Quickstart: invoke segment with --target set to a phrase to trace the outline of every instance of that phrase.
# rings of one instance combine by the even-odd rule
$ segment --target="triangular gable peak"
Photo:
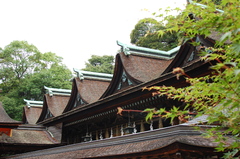
[[[46,94],[44,95],[43,108],[42,112],[37,122],[43,121],[43,120],[57,116],[62,114],[69,100],[71,94],[71,90],[66,89],[62,89],[52,88],[44,86],[44,87],[46,90]]]
[[[36,124],[36,123],[39,118],[42,111],[43,105],[43,101],[38,101],[28,100],[24,99],[24,101],[26,102],[26,106],[23,109],[23,123],[28,124]]]
[[[77,76],[77,77],[73,79],[72,93],[68,104],[64,112],[71,110],[75,108],[80,107],[93,102],[97,101],[100,97],[106,90],[109,84],[112,79],[113,75],[112,74],[100,73],[94,72],[84,71],[74,68],[74,72],[76,72]]]
[[[171,50],[167,51],[158,50],[135,46],[134,45],[124,44],[118,41],[117,40],[117,44],[121,47],[121,52],[116,55],[115,66],[114,76],[108,89],[102,96],[101,98],[108,96],[115,93],[129,88],[139,84],[145,82],[152,80],[158,77],[162,74],[172,61],[172,60],[176,55],[180,47],[179,46]]]
[[[113,80],[111,82],[109,86],[102,96],[100,97],[103,98],[104,98],[110,95],[120,91],[131,87],[141,83],[141,81],[139,81],[131,77],[124,68],[121,58],[119,54],[116,55],[115,63],[115,67]]]

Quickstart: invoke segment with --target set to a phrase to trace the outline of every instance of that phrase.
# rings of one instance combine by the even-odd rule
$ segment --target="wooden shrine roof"
[[[23,118],[22,120],[24,124],[36,124],[36,123],[39,118],[42,111],[43,105],[43,101],[39,101],[29,100],[24,99],[25,103],[26,101],[26,106],[23,107]]]
[[[42,111],[42,107],[35,107],[31,106],[33,107],[24,106],[23,111],[24,111],[23,114],[23,122],[29,124],[36,124],[36,123],[39,118]]]
[[[94,101],[96,102],[86,104],[86,106],[77,108],[72,111],[64,111],[64,113],[58,116],[40,123],[42,124],[51,125],[55,123],[63,122],[68,123],[69,121],[78,120],[92,116],[94,116],[96,113],[108,111],[113,112],[112,109],[116,108],[118,104],[124,102],[129,101],[142,95],[147,93],[142,91],[142,87],[147,87],[155,85],[169,85],[177,87],[183,87],[188,85],[182,76],[178,81],[173,73],[172,75],[172,69],[178,67],[182,67],[187,74],[192,77],[208,75],[211,71],[209,68],[210,64],[201,60],[197,55],[197,49],[188,42],[185,42],[181,47],[175,58],[169,61],[165,59],[160,58],[158,62],[156,60],[152,64],[151,61],[156,59],[151,57],[132,55],[126,55],[122,53],[117,54],[115,64],[115,68],[113,78],[110,84],[107,89],[101,97],[100,100]],[[126,81],[129,82],[127,87],[119,88],[126,83]],[[208,43],[208,39],[200,39],[202,43],[202,41]],[[75,101],[77,96],[75,96],[71,101]],[[148,72],[144,72],[145,69],[148,69]],[[139,71],[139,74],[134,72]],[[126,75],[123,78],[123,73]],[[146,66],[152,66],[152,68]],[[141,78],[144,81],[140,81]],[[72,105],[74,103],[68,103]],[[94,108],[94,111],[90,110]],[[125,82],[120,83],[125,80]]]
[[[90,116],[94,115],[94,112],[90,110],[93,109],[93,108],[98,111],[106,111],[106,109],[110,110],[115,108],[116,109],[118,102],[130,100],[134,98],[140,94],[144,94],[144,91],[142,91],[142,88],[146,86],[161,85],[172,85],[176,87],[186,86],[186,82],[185,81],[181,76],[180,80],[177,80],[175,75],[170,72],[171,73],[166,73],[158,78],[154,79],[154,80],[139,84],[130,88],[106,97],[102,99],[95,102],[89,104],[85,107],[81,107],[77,108],[72,111],[66,112],[61,115],[51,119],[48,119],[43,122],[40,123],[42,124],[51,125],[54,123],[58,123],[63,121],[68,123],[68,119],[73,118],[77,118],[79,119],[83,117]],[[183,68],[188,75],[192,77],[195,77],[201,74],[205,74],[207,69],[210,72],[209,68],[210,64],[199,59],[199,60],[186,66]],[[112,112],[115,113],[117,112]]]
[[[119,52],[119,57],[123,66],[123,68],[131,78],[138,81],[145,82],[152,80],[160,76],[165,70],[172,61],[172,60],[159,59],[155,58],[150,58],[146,56],[139,56],[135,54],[134,55],[126,56],[122,51],[120,54]]]
[[[46,103],[48,108],[53,115],[54,116],[56,116],[61,115],[66,106],[68,102],[70,97],[69,96],[59,95],[50,96],[49,94],[45,94],[45,101]]]
[[[85,71],[83,71],[76,69],[73,70],[77,73],[77,78],[76,76],[73,80],[72,88],[72,92],[68,103],[64,111],[62,112],[66,112],[71,110],[77,107],[87,104],[92,103],[97,101],[106,90],[112,78],[112,74],[100,73]]]
[[[47,131],[45,127],[40,126],[36,125],[31,125],[23,124],[25,125],[21,125],[17,128],[12,129],[11,133],[11,137],[3,133],[0,137],[0,146],[1,144],[0,151],[0,157],[1,159],[1,155],[7,155],[21,153],[32,151],[49,148],[51,147],[55,147],[60,145],[60,141],[59,141],[51,136],[51,134]]]
[[[37,123],[46,119],[50,117],[58,116],[62,114],[70,98],[71,90],[62,89],[50,88],[46,87],[44,88],[48,91],[47,92],[44,96],[43,107],[41,114],[37,122]],[[48,115],[51,114],[51,116]]]
[[[11,118],[9,116],[6,112],[2,105],[1,101],[0,103],[0,125],[11,126],[16,126],[22,123],[22,122],[14,120]]]
[[[173,60],[177,53],[180,48],[180,46],[173,49],[169,51],[164,51],[135,46],[133,45],[129,45],[118,42],[116,43],[121,47],[121,51],[116,55],[115,62],[115,68],[113,78],[109,86],[106,91],[100,98],[104,98],[115,93],[129,88],[144,82],[150,81],[157,78],[161,76],[162,73],[166,70]]]
[[[105,158],[112,157],[121,158],[121,156],[129,155],[133,155],[135,157],[143,155],[150,155],[154,152],[159,154],[175,153],[179,150],[186,151],[190,151],[189,147],[196,147],[195,152],[196,153],[207,151],[206,148],[214,148],[217,144],[211,139],[206,138],[202,137],[200,132],[189,126],[178,125],[174,126],[134,134],[128,135],[115,137],[101,140],[97,140],[89,142],[73,144],[71,145],[62,146],[50,149],[26,153],[13,156],[10,156],[10,158],[26,158],[30,159],[39,158],[59,158],[63,159],[72,158]],[[181,145],[177,147],[173,146],[175,144]],[[172,151],[164,151],[166,148]],[[211,149],[211,153],[213,153],[213,149]],[[184,147],[188,146],[188,148]]]
[[[10,137],[4,134],[1,136],[0,137],[0,143],[6,143],[11,144],[9,143],[16,144],[55,144],[60,142],[56,140],[51,137],[49,133],[45,130],[31,130],[27,129],[23,130],[19,129],[13,129],[12,132],[12,137]]]
[[[80,80],[79,78],[75,78],[76,85],[78,90],[78,93],[81,95],[82,99],[88,103],[91,103],[97,101],[106,90],[109,85],[110,81],[106,81],[93,79],[88,79]]]

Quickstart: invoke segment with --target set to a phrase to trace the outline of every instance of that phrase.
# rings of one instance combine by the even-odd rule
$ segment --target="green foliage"
[[[131,43],[135,44],[138,46],[150,48],[155,49],[163,50],[167,51],[177,46],[178,44],[178,38],[176,33],[168,33],[161,36],[159,36],[159,33],[167,29],[160,23],[154,19],[150,18],[146,18],[141,20],[135,25],[135,26],[130,35]]]
[[[37,48],[33,45],[29,44],[25,41],[13,41],[2,50],[0,50],[0,56],[1,60],[0,79],[2,82],[0,85],[3,91],[1,94],[0,101],[2,101],[3,105],[9,116],[16,120],[20,120],[22,116],[22,106],[26,103],[24,103],[23,99],[43,100],[44,86],[52,87],[56,88],[71,89],[71,84],[70,79],[72,78],[72,74],[70,70],[66,66],[62,64],[62,58],[51,52],[43,53],[39,52]]]
[[[6,96],[2,96],[4,97],[0,97],[0,101],[1,100],[5,110],[8,114],[10,117],[14,117],[13,119],[20,121],[22,118],[22,109],[23,111],[22,106],[24,106],[20,104],[19,106],[19,102],[17,98],[10,98]]]
[[[18,87],[17,92],[18,95],[26,99],[43,100],[43,94],[45,94],[44,86],[54,88],[71,89],[71,84],[70,79],[72,78],[71,71],[64,66],[54,66],[49,69],[44,69],[37,73],[31,74],[27,76],[26,77],[23,81],[22,79],[22,84]]]
[[[227,158],[232,158],[239,152],[240,146],[240,140],[239,136],[240,132],[240,110],[239,106],[240,100],[240,30],[240,13],[237,8],[239,7],[239,0],[227,0],[217,1],[201,0],[201,3],[207,6],[189,4],[179,17],[173,21],[171,17],[165,17],[163,21],[168,21],[168,31],[172,32],[173,31],[181,33],[185,36],[185,39],[191,39],[199,35],[203,35],[207,37],[214,34],[216,37],[220,37],[213,48],[209,48],[205,47],[205,51],[201,52],[203,60],[209,61],[214,60],[218,63],[210,68],[215,71],[212,75],[203,77],[193,78],[190,77],[185,74],[183,70],[176,75],[186,75],[186,80],[190,83],[190,87],[179,88],[177,89],[173,87],[159,86],[144,89],[152,89],[156,90],[155,94],[182,101],[186,103],[185,111],[191,108],[192,109],[198,112],[198,116],[205,114],[209,115],[208,120],[208,124],[213,124],[218,123],[218,126],[210,129],[206,132],[206,136],[214,139],[220,144],[217,148],[218,151],[228,151],[224,157]],[[175,110],[170,110],[171,114],[165,116],[172,118],[172,112],[177,111]],[[230,143],[229,138],[228,134],[232,134]],[[179,117],[179,114],[175,113],[175,117]],[[194,45],[198,45],[198,43],[193,43]],[[180,113],[182,110],[177,110]],[[222,9],[222,11],[216,9]]]
[[[3,60],[1,61],[3,68],[2,72],[6,74],[11,70],[14,73],[13,76],[19,79],[23,78],[24,76],[25,75],[32,72],[37,67],[36,62],[39,58],[40,57],[40,53],[37,48],[33,45],[29,44],[25,41],[14,41],[7,45],[1,53],[0,56]],[[5,70],[6,67],[6,72]],[[2,78],[5,76],[1,77]]]
[[[159,36],[158,32],[154,32],[156,33],[150,33],[143,37],[139,38],[138,42],[136,42],[137,47],[138,46],[150,48],[155,49],[167,51],[172,49],[178,46],[177,36],[176,34],[172,34],[168,33],[163,35],[164,36]]]
[[[114,64],[113,66],[114,62],[114,57],[112,56],[106,55],[102,56],[92,55],[90,59],[89,59],[87,64],[86,62],[86,67],[83,69],[82,70],[94,72],[105,73],[112,74],[113,72]]]
[[[54,65],[56,65],[62,62],[63,58],[58,56],[54,53],[50,52],[46,52],[46,53],[41,54],[41,58],[40,60],[43,67],[44,68],[49,68]]]
[[[139,20],[139,21],[135,26],[135,27],[132,31],[130,35],[131,43],[135,44],[140,38],[145,36],[148,33],[152,33],[156,31],[157,31],[156,25],[158,25],[158,24],[157,20],[156,20],[152,18],[144,18],[146,19]]]

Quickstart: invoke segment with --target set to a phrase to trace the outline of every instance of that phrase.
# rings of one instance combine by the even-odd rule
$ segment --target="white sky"
[[[150,17],[152,13],[166,6],[183,7],[187,0],[0,0],[0,19],[1,23],[0,32],[0,47],[4,48],[8,44],[15,40],[24,40],[31,44],[35,45],[42,53],[49,52],[54,52],[59,56],[63,57],[63,63],[67,65],[69,69],[78,68],[80,69],[85,67],[85,62],[93,55],[115,55],[120,48],[115,42],[118,40],[124,43],[130,43],[130,34],[137,22],[141,19]]]

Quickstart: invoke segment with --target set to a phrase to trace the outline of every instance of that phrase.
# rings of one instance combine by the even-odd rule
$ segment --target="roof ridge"
[[[70,96],[71,94],[71,90],[67,89],[64,89],[52,88],[44,86],[44,87],[46,90],[46,94],[49,94],[50,96],[57,95],[61,95]]]
[[[43,101],[37,101],[24,99],[24,101],[25,101],[28,108],[33,107],[43,107]]]
[[[77,73],[77,77],[81,80],[86,79],[93,79],[98,80],[111,81],[113,76],[112,74],[102,73],[95,72],[85,71],[74,68],[73,67],[73,71]]]
[[[154,49],[143,47],[127,44],[122,43],[118,41],[117,40],[117,44],[122,47],[121,48],[122,52],[127,56],[133,54],[144,56],[149,56],[153,57],[166,59],[168,60],[174,58],[178,51],[179,51],[180,47],[181,46],[178,46],[168,51],[166,51]]]

